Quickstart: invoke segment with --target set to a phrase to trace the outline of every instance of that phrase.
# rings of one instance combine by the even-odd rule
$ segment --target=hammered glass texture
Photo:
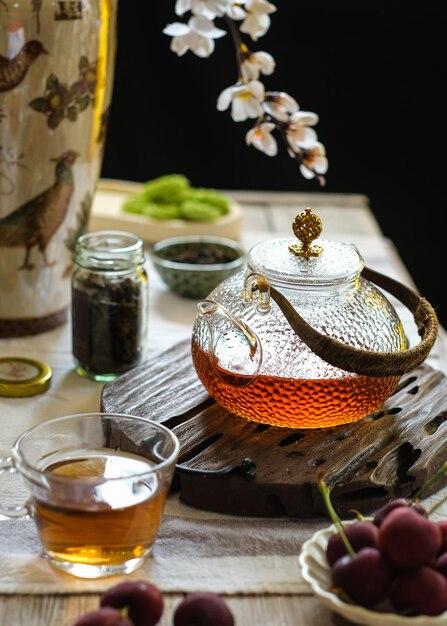
[[[393,307],[378,289],[368,281],[358,278],[347,285],[321,288],[311,290],[285,289],[281,290],[302,317],[319,332],[339,340],[348,345],[373,351],[399,351],[407,346],[401,323]],[[264,313],[258,312],[256,300],[244,300],[242,296],[245,272],[240,272],[219,285],[208,297],[222,305],[257,334],[262,345],[263,359],[259,374],[294,379],[334,379],[357,376],[328,364],[310,350],[292,330],[276,303],[272,299],[270,311]],[[240,342],[233,342],[233,349],[227,349],[232,345],[230,341],[213,341],[216,356],[220,366],[229,372],[240,373],[240,360],[234,347]],[[205,352],[209,350],[209,331],[206,323],[200,316],[194,324],[193,339]],[[225,332],[233,332],[227,328]]]
[[[250,271],[264,274],[272,284],[291,285],[324,285],[335,284],[354,279],[363,269],[363,260],[355,246],[351,244],[324,240],[317,240],[313,243],[322,247],[323,251],[320,257],[298,257],[289,250],[289,245],[296,245],[298,242],[296,238],[281,238],[264,241],[254,246],[247,255],[248,267]]]

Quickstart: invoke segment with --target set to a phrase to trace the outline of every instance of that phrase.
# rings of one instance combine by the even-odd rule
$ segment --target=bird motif
[[[48,54],[42,43],[37,40],[30,40],[23,46],[16,56],[10,59],[4,56],[0,55],[0,92],[10,91],[22,82],[26,75],[29,68],[37,59],[42,54]]]
[[[46,248],[51,239],[64,221],[74,189],[74,180],[72,167],[79,154],[72,149],[51,160],[56,163],[55,170],[55,182],[48,188],[0,220],[0,247],[26,247],[24,262],[19,269],[31,270],[35,267],[29,260],[31,249],[37,245],[44,261],[44,266],[51,266],[56,262],[49,262],[46,256]]]

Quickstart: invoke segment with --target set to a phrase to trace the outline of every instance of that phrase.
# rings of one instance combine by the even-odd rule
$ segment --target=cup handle
[[[14,507],[7,507],[0,503],[0,514],[10,519],[16,519],[24,517],[29,517],[29,512],[27,507],[23,505],[19,505]],[[17,473],[17,470],[14,464],[13,458],[9,455],[8,457],[0,458],[0,475],[4,472],[13,473]]]

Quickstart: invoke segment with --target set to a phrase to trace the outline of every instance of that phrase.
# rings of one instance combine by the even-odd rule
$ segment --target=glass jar
[[[72,279],[72,347],[77,373],[99,381],[109,381],[141,363],[145,355],[147,343],[147,306],[148,302],[147,279],[143,241],[137,236],[128,232],[112,231],[99,231],[85,234],[78,239],[75,252],[75,268]]]

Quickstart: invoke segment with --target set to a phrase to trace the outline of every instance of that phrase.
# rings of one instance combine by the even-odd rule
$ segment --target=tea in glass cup
[[[29,500],[22,509],[0,507],[0,513],[10,517],[29,515],[34,519],[45,556],[52,565],[68,573],[85,578],[94,578],[129,573],[141,565],[155,541],[179,452],[178,438],[166,427],[139,417],[117,414],[93,413],[73,415],[49,420],[28,430],[19,437],[12,451],[12,456],[0,462],[0,469],[18,470],[31,494]]]

